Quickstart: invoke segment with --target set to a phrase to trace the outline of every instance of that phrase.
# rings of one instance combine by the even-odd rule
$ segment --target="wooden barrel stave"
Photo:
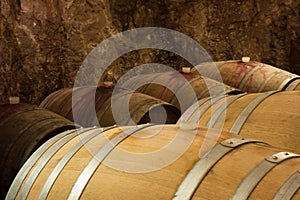
[[[172,72],[174,73],[157,74],[157,78],[154,80],[162,83],[163,89],[162,93],[158,92],[159,95],[154,97],[161,99],[167,102],[171,102],[174,98],[174,92],[176,93],[181,86],[186,83],[198,77],[196,75],[191,73],[187,74],[186,73],[182,73]],[[144,91],[145,95],[146,94],[152,93],[150,92],[153,91],[157,90],[158,86],[154,84],[150,84],[147,86],[148,92]]]
[[[80,87],[76,88],[68,88],[62,89],[51,94],[40,104],[40,107],[48,109],[54,112],[63,116],[72,121],[74,121],[73,116],[73,108],[76,109],[76,114],[79,116],[76,116],[76,123],[77,123],[83,126],[90,126],[96,124],[91,124],[92,119],[91,118],[90,112],[101,109],[103,103],[109,99],[112,94],[113,88],[109,87],[110,88],[102,87]],[[87,96],[93,95],[92,92],[95,92],[95,108],[91,107],[91,104],[85,100]],[[74,106],[73,103],[73,95],[74,97]]]
[[[110,99],[103,104],[103,108],[97,112],[97,117],[101,126],[110,126],[115,124],[117,119],[118,125],[134,125],[130,122],[131,118],[135,124],[147,123],[151,122],[149,114],[150,112],[154,112],[151,114],[155,115],[152,123],[161,123],[164,121],[161,121],[159,109],[157,109],[159,105],[164,108],[167,114],[166,119],[166,123],[176,123],[177,119],[179,119],[180,115],[180,111],[175,107],[165,102],[150,96],[140,93],[121,93],[111,97],[114,99],[110,100]],[[111,102],[116,100],[120,103],[121,102],[126,102],[126,100],[129,100],[129,111],[130,116],[127,116],[122,113],[113,113]]]
[[[218,118],[212,128],[228,131],[248,137],[257,138],[270,143],[276,146],[296,152],[300,154],[300,138],[298,132],[300,126],[299,121],[300,117],[298,109],[299,107],[297,103],[300,97],[300,93],[296,91],[291,92],[274,92],[250,94],[245,95],[237,99],[229,105],[227,105],[225,110]],[[209,122],[214,115],[215,111],[226,101],[231,97],[224,97],[215,102],[212,107],[211,101],[207,101],[198,108],[196,106],[193,111],[190,110],[187,115],[183,114],[182,118],[186,121],[194,122],[199,124],[199,126],[208,126]],[[205,106],[209,108],[206,111],[202,112],[200,117],[197,113],[199,113],[201,108]],[[244,114],[243,111],[253,103],[254,107]],[[247,117],[242,121],[238,121],[242,116]],[[240,129],[233,129],[236,125],[240,126]],[[260,101],[255,100],[261,97]]]
[[[78,118],[83,120],[85,121],[79,121],[86,126],[91,126],[98,125],[98,122],[93,123],[89,123],[94,121],[93,117],[90,113],[95,111],[96,113],[100,110],[103,109],[103,106],[105,102],[110,101],[110,99],[113,93],[113,88],[109,87],[98,87],[96,88],[95,99],[95,108],[93,108],[91,104],[90,105],[87,101],[81,100],[84,101],[77,106],[76,107],[77,111],[76,114],[79,115]],[[87,95],[91,95],[91,92],[95,91],[93,90],[86,94]]]
[[[191,73],[190,74],[174,72],[165,72],[163,73],[155,73],[143,75],[138,76],[131,79],[123,85],[122,86],[122,87],[134,90],[163,100],[167,102],[171,102],[173,98],[174,93],[175,92],[183,85],[188,81],[199,76]],[[172,92],[173,89],[174,92]]]
[[[61,110],[61,114],[72,121],[74,121],[73,113],[73,109],[75,109],[76,110],[76,114],[79,115],[77,120],[80,119],[88,119],[84,117],[88,117],[93,108],[91,107],[90,103],[87,102],[86,97],[89,96],[95,95],[95,97],[97,93],[96,91],[96,87],[83,87],[81,88],[72,89],[74,90],[69,89],[69,90],[72,95],[67,99],[68,103],[67,103],[62,107],[65,108]],[[82,124],[83,126],[87,126],[87,124],[83,121],[79,120],[78,123]],[[95,103],[95,108],[97,105],[95,101]],[[95,92],[95,94],[92,93]]]
[[[197,79],[190,80],[189,84],[193,89],[195,93],[191,93],[191,91],[185,87],[184,86],[180,88],[180,89],[177,93],[178,96],[184,97],[184,106],[180,105],[178,100],[174,95],[174,97],[171,102],[174,105],[178,108],[182,108],[182,111],[184,111],[196,101],[204,98],[225,95],[225,94],[232,95],[240,94],[242,92],[241,91],[218,82],[211,79],[205,78]],[[196,95],[196,100],[195,98]]]
[[[74,102],[74,106],[80,104],[82,99],[88,92],[89,87],[83,87],[81,88],[66,88],[56,91],[48,96],[40,105],[40,107],[48,109],[54,112],[63,116],[72,121],[73,121],[72,108],[72,96],[76,94],[76,100],[79,100],[76,102]]]
[[[285,90],[285,89],[289,84],[289,83],[294,81],[295,80],[300,78],[296,75],[291,74],[287,74],[287,72],[277,69],[279,70],[274,70],[273,72],[269,72],[269,76],[266,77],[264,81],[258,89],[258,92],[270,91],[275,90]]]
[[[209,167],[200,184],[195,186],[195,193],[192,195],[193,199],[229,199],[234,193],[245,178],[249,175],[251,171],[267,158],[281,151],[275,148],[255,140],[249,140],[249,142],[235,146],[224,146],[224,144],[233,145],[238,141],[244,141],[240,137],[236,138],[234,135],[224,132],[219,135],[219,132],[215,130],[202,128],[197,129],[191,144],[180,156],[168,165],[159,169],[145,173],[130,173],[110,167],[109,163],[117,161],[126,163],[127,159],[118,149],[122,149],[127,152],[138,153],[147,153],[159,150],[170,143],[174,138],[175,132],[183,136],[180,140],[185,140],[193,133],[190,131],[185,131],[179,130],[177,126],[173,125],[156,126],[150,126],[140,129],[129,127],[116,127],[102,133],[97,135],[83,147],[76,152],[62,170],[57,178],[48,194],[48,199],[67,199],[76,184],[78,178],[89,164],[95,154],[101,150],[108,142],[121,134],[125,130],[138,129],[134,136],[128,136],[115,148],[108,154],[104,163],[100,163],[93,173],[88,182],[84,187],[82,194],[79,194],[80,199],[93,199],[97,198],[106,199],[139,199],[143,198],[152,199],[169,199],[175,196],[181,185],[194,166],[199,162],[209,162],[207,156],[213,157],[213,149],[206,154],[198,157],[199,150],[204,144],[204,140],[207,139],[213,144],[217,141],[217,145],[214,148],[221,145],[225,150],[224,155]],[[64,144],[60,149],[56,150],[54,156],[46,163],[41,162],[44,156],[52,150],[57,142],[52,144],[50,148],[41,157],[36,163],[28,163],[29,167],[45,165],[39,174],[35,174],[31,170],[25,179],[19,180],[22,184],[18,194],[15,195],[20,198],[20,193],[29,182],[27,182],[28,178],[32,176],[36,176],[36,180],[29,191],[27,199],[37,199],[47,179],[50,177],[53,170],[64,157],[77,143],[81,143],[82,139],[91,134],[94,129],[77,136]],[[261,198],[266,199],[271,199],[289,177],[299,169],[300,165],[300,158],[299,155],[283,161],[277,164],[260,179],[256,187],[250,194],[250,199]],[[169,153],[162,155],[161,159],[172,155],[176,151],[169,151]],[[142,160],[136,159],[127,161],[141,164]],[[151,166],[151,162],[143,160],[149,166]],[[299,191],[293,196],[298,197]],[[204,150],[207,152],[212,146]],[[195,171],[202,172],[201,168]],[[208,130],[210,135],[206,136]]]
[[[277,153],[276,151],[266,148],[262,145],[257,145],[249,144],[239,148],[239,150],[234,150],[227,154],[213,166],[212,170],[210,170],[201,182],[201,187],[197,188],[194,195],[195,199],[234,199],[233,197],[237,189],[245,178],[249,175],[251,171],[257,167],[260,163],[265,161],[266,158]],[[287,178],[297,170],[295,167],[295,160],[299,160],[299,158],[291,158],[293,159],[288,159],[277,165],[268,172],[267,172],[263,178],[258,178],[256,187],[250,193],[247,199],[272,199],[272,198],[280,188]],[[218,183],[222,181],[222,184],[212,184],[213,183]],[[251,162],[248,162],[249,158],[251,158]],[[260,151],[259,156],[256,152]],[[253,177],[253,182],[255,182],[255,178]],[[251,152],[255,152],[252,156]],[[237,198],[241,200],[243,198]]]
[[[78,106],[79,103],[83,100],[84,96],[88,93],[88,88],[87,90],[84,86],[83,88],[75,88],[69,89],[67,94],[60,100],[62,100],[58,106],[60,109],[58,113],[58,114],[62,113],[61,115],[72,121],[74,121],[73,119],[73,115],[72,110],[73,106]],[[73,97],[76,98],[77,102],[76,103],[75,101],[73,105]]]
[[[44,108],[61,115],[61,112],[62,104],[65,103],[66,99],[66,97],[70,95],[70,91],[68,89],[64,88],[64,89],[59,90],[52,93],[47,97],[43,100],[39,106],[42,108]]]
[[[206,74],[202,74],[205,76],[214,79],[214,80],[221,77],[224,83],[225,83],[233,87],[240,88],[238,89],[243,88],[248,80],[253,74],[257,69],[255,66],[251,65],[244,65],[243,63],[236,60],[232,60],[234,61],[223,61],[215,62],[215,66],[216,66],[215,70],[210,73]],[[196,68],[201,67],[201,68],[205,67],[206,68],[207,63],[204,63],[199,66],[194,67]]]
[[[278,87],[281,86],[275,83],[270,83],[272,79],[277,74],[279,69],[277,69],[269,65],[264,64],[256,62],[252,64],[246,63],[238,63],[238,65],[242,68],[246,65],[251,65],[252,69],[245,75],[240,83],[238,88],[243,91],[252,92],[257,92],[260,90],[261,92],[268,91],[270,91],[265,89],[266,85],[270,84],[272,88],[271,90],[279,90],[283,89]],[[285,80],[278,80],[274,79],[280,84]],[[227,70],[231,66],[228,66]]]
[[[225,118],[225,114],[228,115],[230,115],[230,118],[226,118],[226,123],[222,124],[221,120],[217,120],[216,124],[213,127],[215,128],[227,130],[229,131],[235,122],[237,118],[241,115],[241,113],[245,107],[247,107],[251,101],[252,102],[255,99],[256,95],[249,94],[248,96],[247,94],[247,99],[245,98],[238,99],[235,101],[235,105],[236,109],[233,109],[233,106],[229,106],[226,108],[226,112],[223,112],[219,118],[219,119],[223,119]],[[208,123],[210,117],[211,116],[205,113],[205,117]],[[224,101],[225,101],[225,99],[221,100]],[[216,107],[218,106],[216,103]]]
[[[130,80],[124,85],[122,87],[130,89],[134,89],[139,92],[155,97],[172,104],[184,112],[195,100],[215,95],[229,94],[233,94],[242,93],[238,90],[211,79],[202,77],[191,73],[189,74],[183,74],[184,79],[181,74],[177,72],[166,72],[164,73],[156,73],[138,76]],[[148,83],[144,84],[137,89],[136,90],[137,86],[142,83]],[[178,104],[181,100],[182,105]],[[162,84],[160,86],[157,82]],[[179,97],[181,97],[181,99],[176,98]],[[194,98],[197,97],[197,99]]]
[[[73,121],[73,109],[77,110],[76,111],[76,123],[86,127],[99,125],[99,121],[101,126],[108,126],[112,125],[116,123],[112,115],[110,107],[111,99],[113,91],[113,88],[101,87],[83,87],[81,88],[74,88],[62,89],[61,92],[56,92],[50,95],[48,99],[46,98],[44,102],[43,101],[41,105],[50,110],[55,112]],[[134,122],[137,123],[140,121],[149,122],[149,117],[143,115],[147,113],[151,106],[160,104],[164,106],[170,116],[167,119],[167,123],[175,123],[179,117],[179,112],[177,109],[166,103],[154,98],[151,100],[150,96],[146,98],[151,101],[141,109],[138,106],[131,103],[130,108],[132,109],[136,108],[135,110],[131,110],[132,116],[134,118]],[[86,99],[87,96],[91,96],[95,90],[95,109]],[[95,110],[98,117],[98,119],[94,118],[94,115],[89,114]],[[132,95],[137,98],[140,99],[140,102],[144,101],[144,103],[146,99],[144,96],[144,100],[141,100],[138,95]],[[72,106],[73,101],[71,100],[74,95],[74,99],[76,100]],[[124,120],[123,119],[122,123],[127,124]],[[139,101],[133,98],[132,101]],[[155,111],[154,107],[152,110]]]
[[[66,90],[67,89],[62,89],[55,91],[50,94],[41,102],[40,107],[44,108],[47,107],[51,106],[52,103],[54,99]]]

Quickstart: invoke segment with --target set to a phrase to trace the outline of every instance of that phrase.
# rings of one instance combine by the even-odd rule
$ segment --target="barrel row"
[[[122,125],[129,125],[153,122],[154,123],[176,123],[181,114],[177,108],[168,103],[156,98],[141,93],[124,90],[118,92],[118,94],[113,94],[114,88],[101,86],[99,87],[89,87],[67,88],[62,89],[55,92],[46,97],[40,105],[40,107],[50,110],[65,117],[70,120],[74,121],[84,127],[97,126],[110,126],[115,124]],[[129,109],[129,113],[123,113]],[[123,109],[128,105],[128,109]]]
[[[115,88],[111,87],[102,87],[104,86],[94,87],[66,88],[54,92],[44,99],[40,107],[48,109],[63,116],[72,121],[75,121],[79,124],[86,127],[98,125],[107,126],[117,123],[119,125],[128,125],[127,117],[117,122],[112,118],[116,115],[112,113],[111,106],[112,100],[117,101],[118,99],[126,99],[131,96],[129,111],[136,124],[144,122],[147,117],[143,116],[149,116],[148,112],[156,113],[157,109],[151,110],[150,107],[156,107],[160,106],[164,108],[167,114],[167,123],[176,123],[180,115],[179,110],[183,112],[197,100],[210,96],[217,96],[225,94],[236,94],[241,93],[241,91],[218,82],[211,79],[190,73],[166,72],[164,73],[155,73],[137,76],[132,78],[119,86]],[[161,123],[165,122],[158,118],[155,122]],[[74,119],[74,109],[76,112],[76,119]],[[96,116],[90,114],[96,111]],[[120,100],[113,105],[123,102]],[[103,112],[109,113],[104,117]],[[139,111],[134,107],[140,107]],[[95,105],[90,103],[95,101]],[[174,116],[178,118],[174,121]],[[158,112],[156,116],[161,115]],[[149,101],[152,102],[150,106]]]
[[[233,96],[223,96],[212,98],[207,98],[199,101],[193,105],[183,114],[177,124],[181,123],[197,124],[193,126],[201,126],[218,129],[241,135],[246,137],[250,137],[262,140],[274,145],[300,154],[300,139],[299,135],[300,125],[300,108],[298,104],[300,100],[300,91],[291,91],[287,92],[271,91],[273,92],[241,94]]]
[[[290,84],[297,84],[298,86],[300,76],[296,75],[284,70],[262,63],[254,61],[244,62],[240,60],[229,60],[231,61],[208,62],[195,66],[192,70],[192,72],[197,74],[199,73],[204,76],[208,77],[212,79],[218,80],[222,79],[224,83],[239,89],[244,92],[251,92],[251,93],[272,91],[275,90],[284,90],[288,87],[290,91],[293,86],[289,87]],[[298,87],[293,87],[292,91],[300,88]],[[293,83],[295,81],[298,83]]]
[[[129,89],[117,88],[121,90],[120,94],[113,95],[113,87],[82,87],[80,88],[65,88],[51,93],[41,104],[39,109],[35,106],[21,103],[14,105],[9,105],[5,104],[1,109],[0,117],[2,134],[3,138],[10,134],[11,139],[8,138],[4,139],[6,145],[2,145],[4,154],[1,164],[2,177],[1,186],[1,200],[5,194],[9,185],[19,169],[37,147],[61,131],[74,128],[76,126],[69,120],[77,122],[79,125],[90,126],[99,125],[104,126],[110,126],[116,123],[123,125],[143,123],[176,123],[180,115],[180,111],[172,105],[155,98],[139,93],[128,92]],[[216,95],[223,92],[224,86],[214,81],[205,80],[197,75],[183,73],[178,75],[186,77],[180,83],[175,91],[185,94],[189,85],[186,80],[190,78],[192,86],[198,91],[197,96],[199,99],[209,95],[209,89],[213,88]],[[176,102],[174,95],[165,90],[164,93],[172,103]],[[178,83],[178,77],[177,75],[165,73],[172,78],[173,83]],[[127,115],[122,112],[124,105],[128,105],[130,111]],[[227,87],[227,93],[234,92],[234,89]],[[184,102],[188,103],[189,97],[185,97]],[[210,82],[210,87],[205,86],[206,82]],[[60,115],[55,114],[42,108],[48,109]],[[96,111],[96,116],[92,115],[94,108]],[[113,106],[116,110],[111,110]],[[189,101],[188,105],[193,103]],[[61,116],[67,117],[67,120]],[[179,87],[180,84],[185,85]],[[74,117],[74,111],[76,116]]]
[[[64,132],[50,139],[31,156],[19,172],[11,186],[6,197],[7,200],[16,199],[135,199],[234,199],[242,200],[247,199],[300,199],[300,155],[275,148],[259,140],[241,137],[230,133],[214,129],[200,128],[189,130],[184,130],[175,125],[154,125],[148,124],[137,126],[97,128],[89,128]]]
[[[242,94],[238,91],[229,87],[224,89],[224,85],[199,76],[191,75],[191,78],[187,81],[185,80],[184,84],[178,84],[177,87],[175,83],[179,83],[178,78],[173,79],[175,82],[169,86],[165,87],[165,83],[161,84],[161,80],[169,80],[162,77],[166,77],[165,73],[158,81],[160,85],[155,84],[155,76],[152,75],[151,79],[154,84],[149,84],[144,87],[139,87],[138,91],[149,94],[154,91],[153,96],[157,95],[157,98],[163,99],[167,97],[169,103],[173,104],[173,106],[167,103],[154,98],[150,98],[146,95],[135,93],[127,93],[125,92],[121,94],[112,96],[112,88],[105,88],[106,92],[95,93],[99,87],[97,88],[88,87],[84,88],[64,89],[56,92],[47,97],[47,101],[45,101],[40,105],[47,107],[53,106],[54,111],[67,117],[77,122],[83,119],[92,124],[86,124],[86,126],[90,126],[99,124],[98,120],[100,121],[101,126],[109,126],[116,123],[116,117],[120,125],[132,124],[129,119],[133,119],[133,123],[145,123],[149,122],[162,123],[173,123],[178,119],[179,113],[178,108],[182,107],[182,102],[184,102],[183,107],[185,109],[198,99],[201,99],[200,103],[198,102],[191,106],[191,107],[182,118],[181,122],[178,122],[180,126],[182,121],[185,122],[192,123],[196,120],[199,125],[204,126],[200,122],[200,118],[205,114],[209,115],[209,113],[213,116],[205,122],[205,126],[219,129],[223,129],[220,125],[222,122],[221,118],[225,118],[224,112],[227,112],[227,103],[230,105],[249,95],[247,94]],[[287,118],[295,119],[290,122],[281,126],[281,129],[276,129],[275,134],[270,135],[270,128],[269,133],[262,137],[256,136],[254,137],[271,143],[272,145],[284,147],[289,150],[299,152],[299,147],[296,145],[299,144],[299,137],[296,135],[286,131],[287,128],[296,128],[293,123],[300,120],[296,114],[289,111],[285,109],[275,111],[269,115],[274,116],[272,121],[278,120],[279,116],[273,113],[280,112],[288,115]],[[261,107],[262,103],[279,92],[267,92],[269,93],[253,94],[257,96],[247,104],[240,112],[237,118],[234,122],[229,131],[237,134],[248,128],[244,125],[257,108]],[[90,174],[90,176],[85,176],[92,171],[90,166],[96,166],[95,171],[106,158],[111,156],[110,151],[114,150],[114,147],[108,151],[107,149],[111,148],[111,145],[104,145],[99,152],[95,152],[93,155],[99,156],[105,155],[99,165],[89,164],[88,165],[79,176],[77,181],[71,191],[68,197],[70,199],[80,198],[85,190],[86,185],[83,185],[84,181],[87,185],[92,177],[93,178],[94,174]],[[256,194],[254,189],[259,184],[261,180],[258,180],[256,185],[253,185],[252,191],[249,187],[249,182],[253,182],[253,178],[250,178],[261,171],[254,168],[252,174],[248,174],[239,185],[231,196],[234,199],[246,199],[253,194]],[[180,198],[181,195],[186,196],[189,194],[193,196],[197,194],[199,183],[202,183],[202,179],[198,180],[197,184],[192,191],[187,192],[185,188],[187,183],[194,182],[187,177],[194,177],[193,173],[193,169],[204,165],[209,166],[205,163],[203,165],[203,160],[205,161],[209,158],[205,157],[199,159],[200,164],[196,164],[195,166],[190,168],[190,173],[193,175],[187,174],[181,185],[178,185],[177,190],[173,195],[174,198]],[[291,175],[273,197],[275,199],[281,197],[292,197],[297,191],[298,170],[292,175]],[[105,134],[111,130],[115,130],[117,127],[109,127],[104,130],[95,129],[95,132],[86,137],[82,146],[78,143],[76,146],[77,149],[67,153],[67,157],[64,162],[68,163],[71,155],[73,156],[77,153],[79,153],[79,148],[85,147],[94,137],[100,133],[104,132]],[[151,125],[142,125],[143,129],[135,128],[129,132],[122,130],[120,133],[122,140],[118,136],[115,141],[114,138],[117,133],[114,132],[105,139],[109,139],[113,138],[113,144],[117,144],[123,140],[131,138],[126,136],[127,135],[135,134],[139,135],[140,130],[150,128]],[[21,172],[26,175],[22,178],[29,180],[25,183],[24,181],[25,192],[15,193],[19,198],[18,194],[22,199],[27,198],[30,192],[37,177],[27,177],[25,172]],[[275,153],[264,159],[271,162],[273,158],[280,158],[280,162],[287,159],[299,157],[298,155],[284,151],[285,152]],[[75,130],[63,133],[63,136],[58,140],[63,140],[69,142],[76,138],[74,135],[68,139],[64,139],[69,133],[84,134],[88,134],[93,128],[80,130]],[[49,181],[43,186],[49,189],[48,192],[45,188],[38,196],[42,199],[48,196],[53,185],[49,188]],[[46,162],[36,166],[32,167],[33,173],[38,175],[48,162],[46,158]],[[265,134],[260,129],[261,124],[257,124],[257,120],[252,121],[253,126],[259,126],[258,130],[254,128],[249,131],[251,136],[255,135],[253,132]],[[297,79],[291,81],[287,81],[291,84],[283,86],[288,90],[295,90],[297,87]],[[128,105],[124,102],[128,102],[129,110],[130,112],[127,118],[122,112],[118,115],[118,111],[122,110],[123,104]],[[53,150],[48,158],[52,157],[62,147],[58,147],[64,142],[60,141],[59,145],[52,143],[56,150]],[[39,145],[35,145],[34,149],[50,138],[54,140],[53,136],[57,134],[57,132],[51,135],[51,137],[45,138],[39,142]],[[119,163],[123,153],[115,157],[112,163]],[[213,167],[221,158],[215,161],[206,172],[216,169]],[[95,107],[97,111],[97,106],[102,108],[96,112],[96,116],[91,115],[91,113]],[[92,99],[86,98],[95,95],[95,105],[89,103]],[[86,150],[90,153],[98,146],[93,144],[90,149]],[[280,105],[286,105],[279,101],[273,104],[274,107]],[[292,98],[287,100],[289,106],[294,107],[289,103],[296,100]],[[87,193],[89,199],[95,197],[94,194]],[[198,103],[199,112],[193,112],[193,108],[196,108]],[[215,155],[210,152],[214,152],[214,148],[209,151],[210,157]],[[261,111],[260,117],[263,118],[263,115],[267,109]],[[293,190],[289,189],[292,182],[295,185]],[[137,79],[128,85],[134,87],[133,83],[137,83]],[[261,168],[265,169],[265,163],[261,162]],[[61,198],[59,195],[54,192],[55,198]],[[113,178],[111,181],[111,185],[116,185]],[[24,158],[28,157],[33,151],[32,149],[30,154],[25,154]],[[75,120],[73,116],[74,108],[76,113]],[[261,177],[262,178],[270,171],[266,171]],[[201,87],[208,82],[211,83],[205,87]],[[219,145],[225,146],[226,140]],[[245,187],[248,191],[247,196],[245,196]],[[156,89],[159,86],[163,86],[157,92]],[[238,94],[233,96],[225,95],[223,94]],[[143,162],[129,161],[135,164]],[[167,110],[166,117],[161,117]],[[59,101],[55,100],[60,96],[62,97]],[[210,149],[203,150],[201,145],[202,152],[205,152]],[[60,165],[59,168],[63,169],[65,166]],[[78,188],[82,187],[80,192],[78,194]],[[171,93],[169,89],[170,86],[173,90]],[[142,80],[146,80],[146,77],[142,77]],[[43,160],[40,154],[39,160]],[[149,167],[153,166],[153,160]],[[116,102],[114,106],[111,104],[115,101]],[[113,106],[115,109],[115,113],[112,109]],[[133,88],[128,87],[128,91]],[[112,115],[117,113],[117,117]],[[31,119],[36,119],[37,115]],[[101,118],[106,121],[101,122]],[[145,135],[149,138],[149,133]],[[229,141],[229,143],[234,143],[234,141]],[[124,159],[123,163],[128,163]],[[91,161],[88,163],[93,163],[96,161]],[[204,171],[202,169],[196,173]],[[13,183],[12,188],[16,188]],[[203,98],[208,96],[212,96],[204,99]],[[172,153],[176,152],[174,148]],[[10,192],[7,198],[10,198]],[[120,198],[125,198],[124,196],[120,196]],[[190,90],[190,86],[192,86],[192,90]],[[194,97],[196,92],[196,100]],[[285,135],[281,134],[283,133],[288,133]],[[46,154],[45,150],[42,154]],[[223,156],[227,155],[227,151]],[[26,169],[30,169],[27,167],[25,163]],[[20,183],[20,179],[16,182]],[[271,78],[266,79],[271,81]],[[225,190],[225,187],[220,189]],[[208,198],[212,197],[209,194]],[[114,101],[111,99],[115,97]],[[246,136],[248,134],[241,134]],[[103,143],[101,140],[99,144]],[[251,74],[246,77],[252,76]],[[263,85],[267,85],[265,82]],[[218,88],[215,91],[214,88]],[[184,97],[181,100],[180,97]],[[101,102],[98,105],[97,102]],[[122,133],[126,133],[126,135],[122,134]],[[143,150],[142,153],[146,153]],[[62,158],[58,158],[59,161]],[[82,104],[85,100],[86,102]],[[270,125],[272,125],[271,120]],[[255,140],[250,140],[251,142]],[[132,165],[130,169],[132,170]],[[127,190],[128,188],[123,189]]]

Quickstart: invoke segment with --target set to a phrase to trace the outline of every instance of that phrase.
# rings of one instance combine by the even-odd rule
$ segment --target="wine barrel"
[[[61,89],[52,93],[45,98],[40,105],[41,108],[44,108],[61,115],[70,120],[74,122],[73,113],[73,109],[76,110],[77,117],[76,122],[81,125],[86,127],[96,125],[90,123],[93,119],[90,113],[96,111],[100,110],[105,101],[106,101],[112,96],[113,88],[109,87],[100,86],[96,88],[91,86],[87,87],[83,87],[67,88]],[[92,107],[88,101],[90,99],[86,97],[91,96],[91,95],[95,95],[95,107]],[[72,102],[72,98],[74,95],[74,99],[73,97],[74,102]]]
[[[86,127],[102,125],[103,126],[109,126],[118,123],[118,125],[123,125],[134,124],[130,121],[131,117],[134,123],[146,123],[151,122],[149,114],[152,113],[153,123],[161,123],[165,120],[165,123],[176,123],[180,116],[180,111],[172,105],[150,96],[142,94],[134,93],[131,95],[131,91],[128,92],[124,90],[118,92],[113,98],[121,104],[125,103],[117,99],[123,99],[124,101],[128,98],[131,96],[129,108],[130,116],[122,117],[122,113],[118,114],[119,117],[117,123],[112,112],[111,105],[113,89],[112,87],[107,87],[101,86],[99,87],[88,87],[68,88],[62,89],[51,94],[40,104],[40,107],[48,109],[65,117],[73,121],[73,109],[76,110],[76,122],[82,126]],[[96,89],[95,98],[95,109],[89,102],[89,98]],[[167,114],[166,119],[159,115],[163,113],[162,106]],[[96,116],[90,114],[96,111]],[[122,105],[119,110],[123,110]],[[72,102],[73,95],[75,100]]]
[[[10,188],[6,199],[73,199],[161,199],[244,199],[248,198],[255,199],[267,199],[284,197],[284,199],[300,199],[299,182],[300,157],[296,154],[280,150],[254,139],[242,138],[228,133],[210,129],[200,128],[193,130],[183,130],[175,125],[153,125],[149,124],[130,127],[111,127],[104,129],[92,129],[63,133],[51,139],[35,152],[25,164],[19,172]],[[207,142],[213,143],[204,154],[199,155],[199,151]]]
[[[112,113],[111,106],[111,100],[113,91],[112,87],[101,87],[94,88],[96,87],[68,88],[62,89],[51,94],[40,104],[40,107],[48,109],[65,117],[73,121],[73,109],[76,110],[76,122],[82,126],[87,127],[100,125],[103,126],[109,126],[118,123],[118,125],[126,125],[131,124],[129,119],[132,118],[134,123],[146,123],[151,122],[149,114],[152,113],[154,119],[153,123],[161,123],[165,121],[165,123],[176,123],[180,116],[180,111],[172,105],[150,96],[142,94],[134,93],[131,98],[129,109],[131,115],[119,120],[116,122]],[[128,92],[122,89],[122,91],[118,91],[119,94],[116,94],[116,100],[119,98],[124,100],[133,92]],[[95,98],[95,108],[88,102],[87,97],[92,95],[92,94],[96,89]],[[166,120],[160,116],[162,113],[161,107],[163,107],[167,113]],[[90,113],[96,111],[97,119]],[[76,95],[74,103],[72,101],[72,95]],[[118,102],[121,104],[124,102],[120,101]]]
[[[219,129],[242,135],[242,136],[256,138],[267,142],[273,145],[293,151],[300,154],[300,137],[299,133],[300,127],[300,108],[299,104],[300,98],[300,91],[284,91],[280,92],[272,91],[274,92],[258,93],[242,94],[234,96],[226,96],[210,99],[205,99],[196,103],[187,110],[182,116],[178,123],[181,122],[189,122],[198,123],[199,126],[206,126],[206,127]]]
[[[203,98],[211,96],[216,96],[224,94],[237,94],[242,92],[225,84],[224,84],[211,79],[190,73],[181,73],[171,71],[173,72],[155,73],[136,76],[127,81],[123,84],[121,84],[121,87],[126,88],[152,96],[172,104],[182,111],[184,111],[191,105],[196,101]]]
[[[172,105],[161,100],[145,94],[134,92],[121,92],[115,95],[114,95],[107,101],[103,104],[102,108],[97,111],[97,119],[102,127],[109,126],[116,124],[124,126],[125,125],[129,125],[149,123],[166,124],[175,124],[181,116],[181,111]],[[125,109],[123,104],[128,104],[129,111],[126,116],[125,112],[128,111]],[[94,121],[93,124],[97,124]]]
[[[290,82],[300,78],[300,76],[296,75],[284,70],[262,63],[254,61],[245,62],[238,60],[232,60],[228,61],[224,61],[205,63],[198,65],[194,68],[192,70],[193,73],[201,73],[201,75],[206,76],[213,79],[218,79],[221,74],[224,83],[239,89],[244,92],[250,92],[254,93],[259,92],[263,92],[277,90],[284,90],[288,86]]]
[[[10,185],[18,171],[30,155],[41,145],[50,138],[59,133],[66,130],[75,128],[74,123],[56,114],[44,109],[39,108],[26,104],[18,104],[14,105],[6,104],[0,106],[1,119],[0,124],[0,150],[1,154],[0,165],[0,198],[4,199],[6,193]]]
[[[287,91],[300,90],[300,79],[297,79],[295,80],[288,85],[285,90]]]

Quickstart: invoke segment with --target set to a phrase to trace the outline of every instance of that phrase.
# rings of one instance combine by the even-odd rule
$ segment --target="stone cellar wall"
[[[60,88],[73,86],[75,76],[81,64],[90,51],[103,40],[119,32],[139,27],[164,27],[179,31],[193,38],[202,45],[214,60],[220,60],[239,59],[243,56],[249,56],[253,60],[263,62],[294,73],[300,74],[300,43],[299,39],[300,31],[300,0],[244,0],[190,0],[98,0],[94,1],[90,0],[1,0],[0,25],[0,101],[6,102],[9,96],[20,95],[21,101],[38,104],[50,93]],[[169,52],[147,49],[127,53],[113,62],[102,79],[118,80],[126,71],[141,64],[155,62],[165,64],[176,69],[189,64],[183,59]]]

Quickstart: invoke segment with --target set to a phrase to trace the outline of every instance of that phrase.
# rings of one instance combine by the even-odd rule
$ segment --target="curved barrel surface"
[[[64,118],[59,115],[44,109],[29,105],[27,106],[23,105],[6,105],[5,107],[1,105],[1,112],[7,114],[6,118],[2,118],[0,125],[0,150],[1,154],[0,167],[0,176],[1,180],[0,184],[1,188],[1,199],[3,199],[13,179],[22,165],[35,150],[46,141],[53,136],[62,132],[63,131],[76,128],[75,127],[74,123]],[[15,108],[18,106],[19,109]]]
[[[239,60],[230,60],[228,61],[224,61],[205,63],[198,65],[192,70],[195,73],[199,73],[196,71],[201,71],[201,75],[206,76],[213,79],[217,79],[221,75],[224,83],[239,89],[244,92],[249,92],[253,93],[258,92],[264,92],[276,90],[283,90],[293,81],[300,78],[300,76],[296,75],[284,70],[262,63],[254,61],[247,62],[243,62]]]
[[[278,192],[294,199],[299,198],[300,192],[297,188],[297,182],[289,181],[294,176],[298,177],[298,172],[300,165],[300,159],[299,155],[289,152],[282,151],[256,140],[238,137],[232,134],[209,129],[201,128],[193,130],[182,130],[174,125],[152,125],[148,124],[131,127],[111,127],[104,129],[87,129],[65,133],[44,144],[30,159],[23,167],[14,181],[7,196],[7,199],[79,199],[172,199],[226,199],[235,198],[270,199],[276,196]],[[207,153],[198,155],[200,150]],[[286,184],[291,185],[290,189],[286,189]],[[177,146],[185,142],[186,146]]]
[[[242,94],[234,96],[227,96],[200,101],[189,108],[182,116],[178,123],[181,121],[196,123],[200,126],[203,126],[227,131],[244,136],[260,139],[276,146],[300,153],[300,137],[299,133],[300,125],[300,107],[298,102],[300,101],[300,91],[293,91],[289,92],[285,91],[279,92],[273,91],[273,92],[246,94]]]
[[[132,90],[149,95],[167,102],[172,104],[182,111],[184,111],[191,105],[196,101],[203,98],[211,96],[217,96],[227,94],[237,94],[242,92],[239,90],[229,86],[217,81],[191,73],[167,72],[162,73],[156,73],[141,75],[132,78],[125,82],[121,87]]]

